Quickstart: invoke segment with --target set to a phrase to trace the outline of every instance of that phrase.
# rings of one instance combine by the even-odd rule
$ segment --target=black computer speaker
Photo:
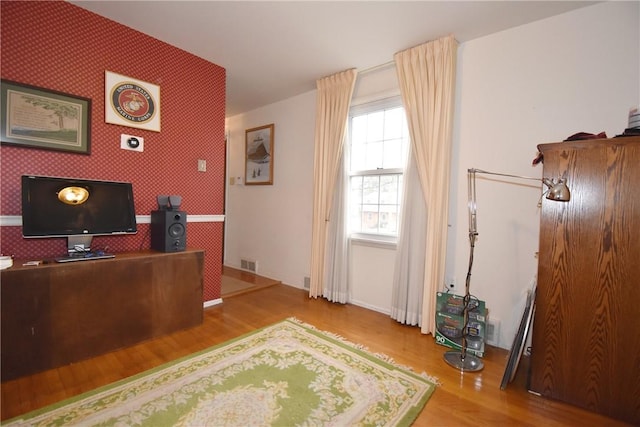
[[[182,202],[182,197],[179,195],[157,195],[158,210],[179,210]]]
[[[151,212],[151,248],[163,252],[177,252],[186,250],[186,223],[187,215],[185,211],[167,210],[156,210]]]

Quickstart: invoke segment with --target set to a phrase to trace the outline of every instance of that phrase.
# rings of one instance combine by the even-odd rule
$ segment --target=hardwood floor
[[[204,320],[202,325],[74,364],[3,383],[1,388],[2,420],[42,407],[127,377],[180,357],[292,316],[315,326],[319,329],[334,332],[353,342],[365,345],[373,352],[386,354],[402,365],[438,377],[441,383],[416,421],[415,426],[574,426],[578,425],[599,426],[623,426],[626,424],[567,405],[530,394],[525,389],[526,366],[521,365],[515,381],[504,392],[499,389],[508,354],[506,350],[491,348],[487,351],[484,370],[478,373],[461,373],[447,365],[442,357],[446,349],[435,344],[432,335],[421,335],[418,328],[403,326],[385,315],[355,306],[333,304],[321,299],[309,299],[308,292],[281,284],[277,284],[266,288],[225,299],[222,304],[205,309]]]
[[[281,283],[280,281],[257,275],[227,266],[223,266],[223,271],[221,295],[222,299],[239,295]],[[227,288],[225,279],[234,280],[239,280],[243,283],[249,283],[253,285],[250,287],[237,289],[233,286]]]

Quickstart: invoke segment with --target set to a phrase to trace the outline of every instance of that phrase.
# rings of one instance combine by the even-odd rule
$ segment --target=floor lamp
[[[570,191],[566,184],[566,179],[562,178],[558,179],[538,178],[492,172],[472,168],[468,170],[468,198],[469,220],[469,233],[470,249],[469,262],[465,285],[465,293],[463,301],[463,324],[462,333],[461,350],[457,350],[449,351],[444,354],[444,359],[449,365],[462,371],[467,371],[472,372],[481,370],[484,366],[482,360],[475,355],[467,354],[467,343],[470,295],[470,281],[473,262],[475,243],[478,235],[476,217],[477,212],[476,203],[476,173],[531,180],[540,181],[546,185],[547,189],[543,194],[548,199],[556,201],[570,201]]]

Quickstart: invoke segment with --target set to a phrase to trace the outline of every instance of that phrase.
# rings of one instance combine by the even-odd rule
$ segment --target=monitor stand
[[[79,236],[68,236],[68,254],[67,256],[55,258],[55,261],[60,263],[82,261],[100,259],[114,258],[115,254],[107,253],[101,250],[93,251],[90,248],[93,235],[81,235]]]
[[[72,256],[77,253],[86,253],[90,251],[93,235],[68,235],[67,238],[67,245],[69,256]]]
[[[113,258],[116,256],[111,253],[106,253],[102,251],[98,251],[94,252],[88,252],[71,254],[68,256],[55,258],[55,261],[60,263],[82,261],[86,261],[90,260],[103,259]]]

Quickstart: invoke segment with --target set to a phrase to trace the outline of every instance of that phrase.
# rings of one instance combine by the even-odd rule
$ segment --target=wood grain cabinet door
[[[543,201],[541,216],[538,283],[532,345],[530,388],[533,392],[640,425],[640,137],[540,145],[544,158],[544,177],[566,176],[571,195],[570,202]]]

